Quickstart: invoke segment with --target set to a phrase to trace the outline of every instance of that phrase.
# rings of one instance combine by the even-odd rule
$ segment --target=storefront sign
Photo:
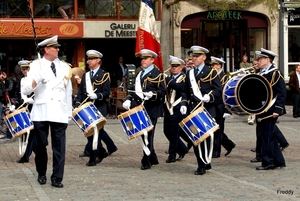
[[[60,37],[66,38],[83,37],[83,26],[82,22],[72,22],[68,23],[62,22],[44,22],[36,21],[35,24],[35,28],[36,36],[39,37],[46,37],[54,35],[58,35]],[[3,37],[11,37],[15,38],[32,37],[34,36],[32,25],[30,22],[12,21],[1,21],[0,24],[0,38]]]
[[[135,37],[136,35],[137,25],[133,23],[125,24],[111,23],[108,30],[104,30],[105,32],[105,37],[109,38],[110,37],[116,38],[131,37]]]
[[[228,10],[230,11],[211,11],[207,13],[207,19],[222,20],[232,19],[239,20],[237,19],[242,19],[241,12],[242,11],[232,11]]]
[[[291,12],[290,14],[289,12],[288,20],[288,24],[291,25],[300,25],[300,13],[295,13]]]

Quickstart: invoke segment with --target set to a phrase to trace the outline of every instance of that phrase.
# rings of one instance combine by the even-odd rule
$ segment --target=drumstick
[[[190,113],[193,113],[203,102],[203,101],[202,99]],[[210,95],[213,91],[212,90],[207,94]]]
[[[18,110],[23,107],[23,105],[26,103],[24,102],[16,109]],[[33,98],[35,94],[33,94],[33,95],[28,98]]]
[[[134,90],[127,90],[128,92],[141,93],[145,93],[143,92],[138,92]]]
[[[88,97],[82,102],[81,103],[78,107],[79,107],[89,99],[89,97]],[[97,88],[93,91],[94,93],[97,89]]]
[[[273,117],[273,115],[270,115],[262,118],[258,118],[257,121],[260,122],[265,119],[267,119]]]

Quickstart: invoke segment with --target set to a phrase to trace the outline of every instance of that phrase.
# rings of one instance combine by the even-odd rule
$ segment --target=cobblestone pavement
[[[225,133],[236,143],[236,147],[228,157],[223,156],[226,150],[222,149],[222,157],[212,160],[212,169],[202,176],[196,176],[192,173],[197,168],[196,159],[192,150],[186,155],[182,161],[169,164],[165,163],[168,143],[162,131],[162,118],[158,122],[155,135],[155,148],[160,164],[145,171],[140,170],[140,160],[142,156],[142,148],[136,139],[128,140],[118,120],[114,119],[108,119],[105,128],[118,147],[118,151],[106,158],[97,166],[89,167],[84,166],[88,159],[77,157],[83,151],[86,139],[75,124],[70,124],[67,131],[67,150],[64,181],[63,179],[64,188],[60,189],[52,187],[49,180],[52,168],[51,146],[48,146],[49,161],[47,174],[48,182],[44,185],[39,185],[37,181],[37,175],[34,164],[34,153],[31,157],[29,163],[20,164],[15,162],[18,158],[18,141],[0,141],[0,155],[1,187],[0,200],[10,201],[21,200],[40,201],[57,200],[61,201],[69,200],[193,200],[300,200],[300,167],[299,141],[300,129],[299,119],[292,118],[290,106],[287,106],[288,114],[280,118],[279,127],[291,145],[283,151],[287,167],[268,171],[258,171],[254,169],[261,164],[249,162],[256,156],[250,149],[255,147],[255,126],[247,125],[247,116],[232,116],[226,119]]]

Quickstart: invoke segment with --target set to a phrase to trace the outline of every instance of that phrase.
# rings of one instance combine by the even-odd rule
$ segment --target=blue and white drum
[[[149,116],[143,105],[138,106],[118,115],[118,118],[120,121],[124,131],[129,139],[133,139],[145,133],[143,132],[148,132],[153,129],[153,126]]]
[[[260,114],[266,111],[267,108],[271,105],[273,94],[272,89],[267,79],[262,76],[258,74],[245,74],[243,75],[239,75],[235,76],[228,81],[225,85],[223,91],[223,101],[227,109],[231,112],[235,114]]]
[[[195,146],[199,144],[209,137],[211,132],[214,132],[219,129],[219,126],[212,117],[206,109],[202,106],[196,110],[185,118],[179,123],[180,126],[190,139],[193,143]]]
[[[29,112],[28,111],[25,107],[18,110],[16,110],[12,113],[5,116],[4,119],[5,122],[9,130],[14,138],[18,137],[26,133],[27,133],[28,130],[32,130],[34,128],[33,123],[30,118]]]
[[[90,137],[88,136],[94,135],[94,129],[91,129],[96,125],[99,131],[105,125],[106,121],[106,119],[101,113],[94,105],[93,103],[89,102],[88,102],[75,109],[72,114],[73,120],[76,124],[81,130],[84,134],[85,137]]]

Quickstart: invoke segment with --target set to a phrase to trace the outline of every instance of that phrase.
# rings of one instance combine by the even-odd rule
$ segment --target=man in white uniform
[[[42,185],[46,183],[47,179],[46,175],[48,158],[46,146],[48,145],[49,127],[51,132],[51,138],[53,154],[53,172],[51,176],[51,182],[52,186],[59,188],[63,187],[62,181],[63,179],[65,159],[66,139],[65,132],[72,115],[72,97],[71,70],[67,63],[63,62],[58,59],[58,54],[60,45],[57,42],[57,36],[55,36],[39,43],[38,45],[44,58],[33,61],[30,65],[30,70],[23,85],[21,87],[24,94],[28,95],[34,91],[35,96],[33,106],[31,113],[31,119],[34,124],[34,131],[37,143],[36,148],[36,158],[35,156],[36,169],[38,173],[38,182]]]

